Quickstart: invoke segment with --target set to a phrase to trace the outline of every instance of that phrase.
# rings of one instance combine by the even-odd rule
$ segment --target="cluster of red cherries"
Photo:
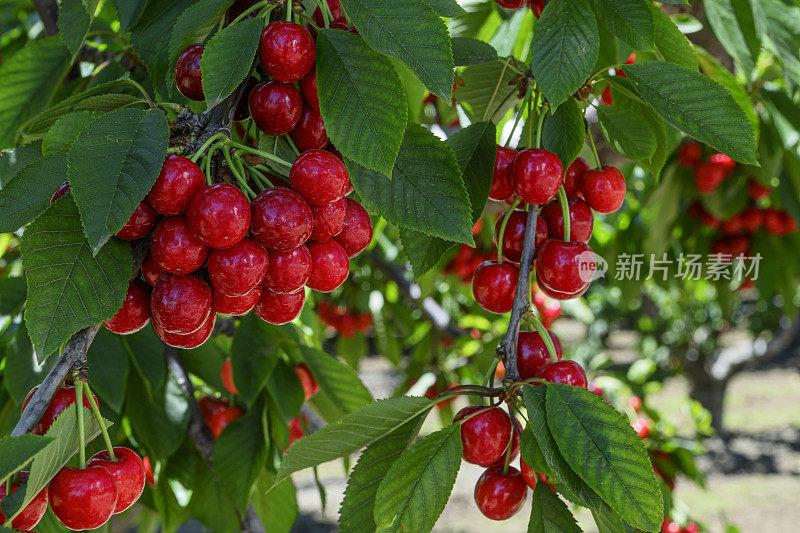
[[[530,8],[537,19],[539,18],[544,8],[549,2],[549,0],[495,0],[496,4],[503,9],[511,11],[526,8]]]
[[[343,306],[331,304],[330,302],[323,300],[316,303],[315,310],[317,315],[321,321],[340,335],[344,337],[351,337],[359,333],[365,333],[369,331],[372,326],[373,321],[372,316],[369,312],[361,312],[353,311]]]

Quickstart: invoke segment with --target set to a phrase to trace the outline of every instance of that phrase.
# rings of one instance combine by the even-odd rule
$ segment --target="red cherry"
[[[229,357],[225,359],[221,368],[220,377],[224,387],[229,393],[236,395],[238,394],[238,390],[235,385],[233,379],[231,358]]]
[[[142,275],[151,286],[155,285],[156,282],[166,271],[159,266],[158,265],[153,258],[152,253],[148,253],[145,258],[141,266]]]
[[[567,169],[564,177],[564,181],[563,185],[567,196],[575,196],[582,197],[582,193],[581,189],[584,175],[589,170],[589,166],[584,159],[579,157],[572,162]]]
[[[11,528],[18,531],[31,531],[39,522],[47,509],[48,503],[48,496],[47,489],[45,486],[30,502],[11,522]],[[0,503],[6,495],[6,483],[0,484]],[[9,495],[14,493],[20,487],[20,483],[12,482]],[[20,471],[20,482],[25,481],[29,476],[29,472],[25,471]],[[7,518],[1,511],[0,514],[0,525],[4,524]]]
[[[647,418],[639,417],[635,422],[631,424],[634,430],[641,439],[645,439],[649,436],[651,432],[651,427],[650,422]]]
[[[694,172],[694,179],[697,190],[702,194],[710,194],[718,187],[725,177],[725,168],[721,165],[709,162],[704,162],[696,165]]]
[[[240,15],[256,4],[260,0],[235,0],[228,10],[226,16],[229,23],[236,19]],[[256,17],[260,11],[260,9],[252,12],[245,16],[242,20],[250,19]]]
[[[779,210],[771,207],[772,208],[766,208],[761,211],[763,215],[763,224],[767,233],[775,235],[781,235],[783,228],[783,224]]]
[[[475,487],[474,498],[479,510],[487,517],[493,520],[505,520],[517,513],[524,503],[527,497],[527,485],[521,474],[516,468],[509,466],[507,471],[504,475],[502,466],[491,466],[480,477]]]
[[[514,192],[512,180],[512,171],[514,160],[518,154],[515,150],[503,147],[498,145],[496,151],[496,156],[493,173],[491,186],[489,194],[490,199],[498,201],[504,201],[510,198]]]
[[[698,525],[695,523],[690,523],[682,529],[681,533],[699,533],[700,530]]]
[[[512,433],[511,441],[509,445],[511,448],[510,454],[508,458],[509,463],[515,460],[519,456],[520,446],[520,436],[522,432],[522,428],[516,419],[512,419],[514,430]],[[505,465],[506,457],[508,453],[508,446],[496,461],[490,465],[481,465],[486,467],[493,466],[498,466],[502,467]]]
[[[349,274],[349,260],[347,254],[340,244],[334,240],[329,240],[324,242],[309,242],[307,246],[312,260],[312,266],[311,273],[306,285],[310,288],[319,292],[331,292],[340,286],[347,278]]]
[[[294,366],[293,369],[300,381],[304,392],[304,399],[307,401],[321,390],[319,385],[311,373],[308,367],[305,363],[301,363]]]
[[[203,101],[205,98],[202,84],[201,59],[204,49],[203,45],[195,44],[187,47],[180,55],[175,66],[175,77],[177,88],[186,98],[196,101]]]
[[[312,230],[312,216],[310,208],[306,201],[298,193],[283,187],[273,187],[262,192],[252,201],[252,212],[251,233],[254,239],[270,250],[285,252],[289,251],[305,243],[310,237]]]
[[[247,233],[250,225],[251,213],[250,203],[242,191],[233,185],[223,183],[204,187],[194,196],[189,205],[187,215],[189,226],[196,237],[207,246],[218,249],[230,248],[241,241]]]
[[[475,271],[472,283],[475,300],[484,309],[491,312],[502,314],[510,311],[513,305],[519,271],[518,267],[508,262],[498,263],[491,261],[487,261],[479,265]]]
[[[289,134],[292,140],[300,152],[304,152],[314,149],[324,149],[329,143],[329,139],[326,132],[322,117],[319,110],[309,107],[303,107],[300,118],[296,126]]]
[[[539,372],[537,376],[538,377],[552,383],[560,383],[573,386],[587,388],[588,384],[585,372],[579,364],[573,361],[566,360],[546,364]]]
[[[342,247],[350,258],[357,256],[369,245],[372,240],[373,234],[373,227],[372,222],[367,212],[361,204],[349,198],[346,198],[347,205],[345,222],[342,231],[334,238]]]
[[[780,215],[783,227],[782,228],[782,234],[786,234],[795,233],[798,231],[798,225],[796,221],[789,213],[785,211],[781,211]]]
[[[217,288],[213,286],[213,304],[215,312],[227,315],[236,316],[241,316],[252,310],[255,305],[260,299],[262,288],[259,284],[249,292],[240,296],[230,296],[222,292]]]
[[[496,0],[497,5],[502,8],[508,10],[516,10],[527,6],[529,0]]]
[[[577,197],[569,197],[568,200],[570,223],[570,240],[578,242],[588,242],[592,234],[594,217],[591,209],[587,203],[582,199]],[[564,240],[564,229],[563,225],[564,219],[560,202],[553,201],[544,206],[541,213],[542,217],[546,220],[550,239]]]
[[[298,192],[310,205],[325,205],[344,197],[350,179],[343,163],[331,153],[323,150],[313,149],[301,154],[293,163],[290,173],[290,181],[292,188]]]
[[[125,226],[114,235],[122,240],[133,241],[141,239],[150,234],[158,222],[159,218],[158,214],[150,205],[144,198],[137,206]]]
[[[143,492],[145,483],[145,469],[141,458],[134,451],[124,447],[113,447],[116,460],[111,460],[107,450],[102,450],[91,457],[88,466],[103,468],[113,476],[117,491],[117,502],[113,514],[117,514],[127,509],[137,501]]]
[[[709,213],[703,212],[700,216],[702,224],[706,227],[713,229],[717,229],[721,223],[718,219]]]
[[[277,21],[271,23],[264,29],[259,46],[259,57],[261,65],[270,77],[277,81],[285,83],[292,83],[300,81],[313,67],[316,55],[315,43],[309,31],[304,27],[296,23],[284,21]]]
[[[732,235],[740,232],[744,228],[743,219],[738,213],[722,223],[721,230],[724,234],[728,235]]]
[[[230,406],[223,400],[208,396],[204,396],[198,401],[205,420],[211,430],[213,436],[217,439],[229,423],[241,417],[245,413],[239,406]]]
[[[62,183],[53,194],[50,201],[50,206],[56,201],[71,191],[70,184],[67,182]]]
[[[211,312],[201,326],[193,332],[188,334],[178,334],[164,331],[157,323],[153,323],[154,330],[162,341],[169,346],[187,350],[196,348],[202,345],[211,337],[216,321],[216,314]]]
[[[680,165],[687,168],[694,167],[700,160],[702,156],[702,149],[698,143],[690,141],[681,145],[678,154],[678,160]]]
[[[185,275],[165,274],[158,281],[153,289],[151,297],[151,309],[153,322],[163,331],[180,335],[187,335],[198,330],[206,322],[211,311],[212,303],[212,297],[211,290],[205,281],[194,275]]]
[[[339,19],[343,16],[343,12],[340,4],[338,0],[326,0],[331,13],[333,20]],[[319,7],[317,7],[313,14],[313,19],[318,27],[324,27],[324,18],[322,13]]]
[[[520,458],[520,471],[523,478],[526,484],[533,490],[536,488],[536,484],[538,480],[537,474]]]
[[[772,193],[772,188],[768,186],[762,184],[750,177],[748,184],[748,191],[751,198],[756,201],[767,197]]]
[[[519,375],[523,379],[528,379],[536,377],[538,372],[546,365],[553,361],[544,342],[538,332],[519,332],[517,348],[517,363]],[[561,360],[563,355],[561,345],[559,339],[549,330],[550,337],[554,345],[557,359]]]
[[[150,462],[149,458],[146,456],[142,459],[145,470],[147,484],[152,487],[156,487],[156,483],[152,468]]]
[[[289,429],[289,441],[286,449],[296,441],[303,437],[305,434],[303,430],[303,425],[300,421],[300,417],[295,417],[290,421],[288,425]],[[304,414],[300,414],[307,428],[309,424],[308,418]]]
[[[159,175],[147,195],[147,199],[150,204],[158,213],[169,216],[183,214],[192,198],[206,183],[206,179],[200,168],[190,160],[180,155],[170,154],[166,158]]]
[[[723,168],[725,173],[725,177],[729,176],[733,173],[735,169],[737,164],[735,160],[724,154],[720,153],[714,153],[710,158],[710,162],[714,164],[719,165]]]
[[[673,521],[669,518],[665,518],[662,523],[661,528],[661,533],[680,533],[680,528],[679,524]]]
[[[312,68],[308,74],[301,80],[299,85],[302,96],[306,103],[311,107],[318,110],[320,108],[318,95],[316,69]]]
[[[39,423],[31,433],[42,435],[46,434],[57,417],[69,407],[76,403],[76,393],[74,387],[70,386],[64,386],[57,390],[41,417]],[[23,403],[22,410],[25,408],[35,392],[38,388],[38,385],[30,391]],[[83,403],[84,407],[91,408],[91,404],[84,394]]]
[[[302,99],[299,91],[295,86],[273,81],[257,85],[251,90],[248,97],[248,104],[253,121],[260,130],[270,135],[278,136],[287,134],[295,127],[300,119],[302,108]]]
[[[624,201],[626,190],[626,182],[621,172],[614,167],[603,167],[603,170],[590,170],[585,173],[582,185],[583,196],[590,207],[597,212],[607,214],[615,211],[619,209]]]
[[[636,413],[640,412],[640,411],[642,407],[642,401],[640,397],[636,396],[633,396],[629,398],[628,403],[631,407]]]
[[[603,105],[613,105],[613,98],[611,92],[611,85],[608,83],[601,93],[600,98],[600,103]]]
[[[153,233],[151,241],[151,253],[158,266],[168,272],[179,274],[188,274],[198,269],[204,264],[209,252],[208,247],[198,240],[189,227],[186,216],[166,217],[157,225]]]
[[[590,284],[594,265],[594,257],[589,246],[581,242],[566,242],[554,240],[548,240],[538,254],[535,266],[536,272],[536,277],[543,292],[549,295],[556,294],[558,299],[567,299],[560,296],[576,297],[584,293]]]
[[[534,204],[544,204],[554,197],[562,183],[563,167],[557,156],[551,152],[540,149],[528,149],[519,153],[514,162],[512,172],[514,191],[523,202]]]
[[[249,293],[255,287],[261,284],[267,271],[269,262],[269,255],[263,247],[252,239],[246,238],[233,247],[225,250],[212,250],[209,256],[208,270],[212,284],[222,292],[229,296],[239,296]]]
[[[763,212],[755,207],[749,207],[741,213],[740,217],[743,228],[752,233],[758,230],[764,222]]]
[[[104,468],[97,466],[89,466],[84,469],[80,469],[69,467],[63,467],[48,484],[48,496],[50,507],[58,520],[69,529],[78,530],[96,529],[107,522],[114,512],[118,498],[116,485],[113,476]]]
[[[464,460],[473,464],[484,465],[490,464],[500,459],[511,441],[512,433],[512,425],[508,416],[501,408],[487,408],[479,406],[469,406],[460,410],[454,417],[454,423],[464,419],[478,411],[483,411],[461,424],[461,437]]]
[[[271,251],[269,265],[264,281],[264,286],[271,291],[282,294],[294,293],[302,289],[308,280],[311,273],[312,263],[311,255],[306,246],[302,245],[288,252],[279,252]]]
[[[305,302],[305,292],[301,290],[294,293],[285,294],[275,293],[264,287],[261,298],[254,308],[255,314],[268,323],[276,325],[281,325],[290,322],[299,316]]]
[[[324,206],[311,206],[313,225],[311,240],[321,242],[329,240],[339,234],[343,230],[346,218],[347,204],[345,197]]]
[[[121,335],[126,335],[134,333],[144,328],[150,320],[150,286],[143,282],[136,280],[130,282],[122,307],[113,317],[103,324],[108,330]]]
[[[524,211],[514,210],[511,214],[503,235],[503,245],[502,252],[505,259],[517,263],[521,260],[524,241],[524,236],[527,225],[527,212]],[[537,217],[537,228],[535,236],[535,248],[537,252],[547,239],[548,233],[547,221],[541,217]],[[503,221],[507,213],[503,213],[498,219],[495,225],[495,243],[499,236]]]

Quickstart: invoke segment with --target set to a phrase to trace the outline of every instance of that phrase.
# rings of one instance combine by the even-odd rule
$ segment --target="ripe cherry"
[[[771,194],[772,190],[769,186],[764,185],[752,178],[749,179],[748,186],[748,191],[751,198],[756,201],[767,197]]]
[[[229,296],[238,296],[246,294],[262,283],[268,268],[269,260],[269,255],[263,246],[251,239],[246,238],[233,247],[223,250],[213,250],[209,256],[208,270],[211,281],[215,288]]]
[[[114,512],[118,500],[117,488],[113,476],[104,468],[97,466],[89,466],[83,469],[68,467],[63,467],[49,483],[48,488],[49,505],[56,517],[63,525],[72,530],[80,530],[95,529],[106,523]]]
[[[544,204],[554,197],[562,183],[563,167],[558,157],[551,152],[541,149],[528,149],[519,153],[514,162],[512,172],[514,191],[523,202],[534,204]]]
[[[211,311],[212,297],[211,290],[205,281],[194,275],[185,275],[165,274],[158,281],[153,289],[151,297],[151,311],[154,324],[158,326],[166,332],[182,335],[187,335],[198,330],[206,322]]]
[[[563,185],[567,196],[575,196],[582,197],[582,193],[581,189],[584,175],[589,170],[589,166],[583,158],[578,157],[570,164],[565,173]]]
[[[248,97],[248,104],[252,118],[258,128],[265,133],[276,136],[284,135],[290,132],[297,124],[300,119],[302,111],[302,100],[299,90],[292,85],[282,83],[275,81],[272,81],[258,85],[251,90]]]
[[[201,58],[204,51],[204,45],[195,44],[187,47],[180,55],[175,66],[175,77],[177,88],[186,98],[196,101],[201,101],[205,99],[202,83],[201,62]]]
[[[555,383],[560,383],[573,386],[587,388],[588,383],[585,372],[579,364],[573,361],[567,360],[553,362],[548,364],[541,368],[536,377],[543,379],[548,382]]]
[[[221,368],[220,377],[224,387],[229,393],[236,395],[239,393],[236,387],[233,379],[232,366],[232,362],[230,357],[225,359]]]
[[[19,531],[31,531],[39,522],[47,509],[48,503],[48,496],[47,489],[45,486],[30,502],[11,522],[11,529]],[[5,482],[0,485],[0,503],[5,498],[7,487]],[[11,485],[11,490],[8,495],[13,494],[20,487],[20,483],[14,482]],[[25,471],[20,471],[20,482],[24,482],[29,476],[29,472]],[[6,522],[7,517],[0,511],[0,526]]]
[[[504,9],[509,10],[515,10],[520,9],[528,5],[528,0],[496,0],[497,5]]]
[[[474,413],[481,411],[461,424],[461,437],[464,460],[471,463],[481,465],[491,464],[498,460],[506,450],[512,438],[512,424],[507,414],[501,409],[497,407],[489,408],[478,406],[469,406],[460,410],[454,417],[454,421],[457,422],[468,417]]]
[[[317,85],[317,80],[316,71],[313,67],[308,74],[301,80],[299,85],[302,96],[305,102],[314,109],[319,110],[320,106]]]
[[[243,295],[237,296],[229,296],[221,291],[217,288],[213,286],[213,304],[215,312],[227,315],[236,316],[241,316],[252,310],[255,305],[260,299],[262,288],[259,284],[249,292]]]
[[[113,317],[103,324],[108,330],[121,335],[126,335],[134,333],[144,328],[150,322],[150,291],[151,287],[142,281],[135,280],[130,283],[122,306]]]
[[[305,243],[310,237],[312,230],[312,215],[309,205],[298,193],[283,187],[273,187],[263,191],[252,202],[251,234],[258,242],[270,250],[274,250],[284,252],[289,251]]]
[[[538,479],[537,474],[520,458],[520,471],[523,478],[526,484],[533,490],[535,490]]]
[[[150,234],[158,222],[159,218],[158,214],[150,205],[144,198],[137,206],[125,226],[114,235],[122,240],[133,241],[141,239]]]
[[[292,166],[289,177],[292,188],[298,192],[310,205],[325,205],[344,197],[349,181],[348,173],[343,163],[331,153],[323,150],[313,149],[305,152],[296,159]]]
[[[762,210],[763,216],[763,225],[768,234],[779,235],[783,232],[783,222],[781,218],[780,211],[775,208],[771,207]]]
[[[141,268],[142,274],[144,278],[152,287],[157,281],[166,271],[159,266],[157,264],[153,258],[152,253],[148,253],[142,263]]]
[[[188,159],[180,155],[170,154],[166,158],[159,175],[147,195],[147,199],[150,204],[158,213],[169,216],[183,214],[192,198],[206,183],[205,176],[199,167]]]
[[[517,363],[519,375],[523,379],[528,379],[536,377],[538,372],[546,365],[553,361],[542,338],[538,332],[519,332],[517,348]],[[557,359],[561,360],[563,355],[561,345],[559,339],[550,331],[548,331],[554,346]]]
[[[259,57],[261,65],[270,77],[277,81],[285,83],[292,83],[300,81],[313,67],[316,55],[315,43],[309,31],[304,27],[296,23],[284,21],[277,21],[271,23],[264,29],[259,46]]]
[[[273,292],[284,294],[294,293],[302,289],[308,280],[311,273],[312,263],[311,255],[306,246],[302,245],[287,252],[281,252],[271,251],[269,266],[263,283],[266,288]]]
[[[208,316],[201,326],[193,332],[188,334],[178,334],[164,331],[157,323],[153,323],[154,330],[162,341],[169,346],[187,350],[197,348],[206,342],[212,334],[216,321],[216,313],[210,312]]]
[[[683,144],[680,148],[678,154],[678,160],[680,165],[687,168],[694,167],[700,160],[702,156],[702,149],[698,143],[691,141]]]
[[[333,20],[339,19],[343,16],[343,12],[340,4],[338,0],[326,0]],[[324,18],[322,12],[318,6],[313,13],[313,19],[318,27],[324,27]]]
[[[527,485],[521,474],[516,468],[509,466],[507,471],[504,475],[502,466],[491,466],[480,477],[475,487],[474,498],[479,510],[487,517],[493,520],[505,520],[517,513],[524,503],[527,497]]]
[[[76,393],[74,387],[70,386],[65,386],[58,389],[42,415],[39,422],[31,433],[42,435],[46,434],[57,417],[69,407],[76,403]],[[23,411],[38,388],[38,386],[32,389],[28,394],[25,399],[22,406]],[[84,394],[83,402],[83,406],[87,408],[91,408],[91,404]]]
[[[305,363],[301,363],[294,366],[293,369],[300,381],[304,392],[304,399],[307,401],[320,391],[320,387],[316,380],[311,373],[308,367]]]
[[[516,419],[512,419],[514,430],[512,433],[511,441],[509,445],[511,448],[508,458],[509,463],[515,460],[519,456],[520,448],[520,437],[523,430],[519,423]],[[490,465],[481,465],[486,467],[493,466],[498,466],[502,467],[505,465],[507,454],[509,454],[508,447],[507,447],[496,461]]]
[[[472,283],[474,296],[478,304],[484,309],[491,312],[502,314],[510,311],[513,306],[514,298],[519,271],[517,266],[507,262],[499,263],[492,261],[486,261],[476,268]]]
[[[198,401],[205,420],[211,430],[213,436],[217,439],[229,423],[241,417],[245,413],[239,406],[231,406],[224,400],[208,396],[204,396]]]
[[[524,211],[514,210],[509,217],[509,220],[504,231],[502,253],[504,258],[510,261],[517,263],[521,260],[524,241],[524,236],[527,225],[527,213]],[[546,220],[542,217],[537,217],[537,225],[535,237],[535,250],[538,251],[548,237],[548,226]],[[502,227],[503,221],[508,213],[504,213],[498,219],[495,226],[495,241],[499,238],[499,234]]]
[[[709,158],[710,162],[718,165],[723,168],[725,173],[725,177],[729,176],[733,173],[735,169],[737,164],[735,160],[724,154],[720,153],[715,153]]]
[[[725,178],[725,168],[721,165],[709,162],[704,162],[696,165],[694,172],[694,179],[697,190],[702,194],[709,194],[713,192]]]
[[[189,205],[187,215],[189,226],[196,237],[207,246],[218,249],[230,248],[240,242],[248,232],[251,219],[251,210],[249,201],[242,191],[233,185],[223,183],[204,187],[194,196]]]
[[[763,211],[755,207],[748,207],[740,215],[742,226],[749,232],[753,233],[759,229],[764,221]]]
[[[574,196],[568,198],[569,213],[570,221],[570,241],[587,242],[590,240],[592,234],[594,217],[591,208],[583,199]],[[557,201],[553,201],[545,205],[540,215],[546,220],[550,239],[564,240],[564,219],[561,204]]]
[[[645,439],[650,435],[651,431],[651,425],[648,419],[643,417],[639,417],[636,421],[631,424],[633,429],[641,439]]]
[[[304,107],[301,113],[301,116],[296,126],[289,134],[299,151],[303,152],[314,149],[324,149],[329,143],[329,139],[327,135],[320,111],[309,107]]]
[[[334,238],[342,247],[350,258],[357,256],[369,245],[372,240],[373,234],[373,227],[372,222],[366,210],[361,204],[349,198],[346,198],[347,207],[345,221],[343,230]]]
[[[743,219],[739,214],[735,214],[727,220],[722,223],[721,228],[722,233],[728,235],[732,235],[740,232],[744,228]]]
[[[305,292],[301,290],[293,293],[285,294],[275,293],[264,287],[261,298],[254,308],[255,314],[268,323],[276,325],[281,325],[290,322],[299,316],[305,302]]]
[[[344,197],[329,204],[321,206],[311,206],[313,225],[311,240],[321,242],[329,240],[339,234],[343,229],[345,224],[347,208],[347,202]]]
[[[302,422],[300,421],[300,417],[296,417],[291,420],[288,425],[289,431],[289,441],[286,449],[306,434],[303,429],[303,425],[308,428],[309,424],[308,418],[303,414],[300,415],[304,421]]]
[[[226,13],[227,20],[229,24],[247,10],[255,5],[259,0],[235,0]],[[255,17],[260,13],[260,9],[252,12],[245,16],[242,20],[250,19]]]
[[[624,201],[626,190],[626,182],[621,172],[614,167],[603,167],[603,170],[590,170],[585,173],[582,184],[582,190],[584,198],[590,207],[597,212],[607,214],[615,211],[619,209]]]
[[[565,299],[579,296],[589,287],[594,269],[594,257],[589,246],[581,242],[566,242],[554,240],[548,240],[538,254],[535,267],[537,279],[543,292],[549,295],[556,294],[556,299]]]
[[[513,195],[514,191],[512,180],[512,171],[514,160],[518,154],[515,150],[503,147],[498,145],[496,151],[496,156],[493,173],[491,186],[489,194],[490,199],[498,201],[504,201],[508,199]]]
[[[349,274],[349,260],[347,254],[340,244],[335,239],[322,242],[309,242],[307,246],[312,260],[312,266],[311,273],[306,285],[310,288],[319,292],[331,292],[340,286],[347,278]]]
[[[71,191],[70,186],[68,182],[65,182],[59,186],[53,194],[50,200],[50,206],[59,199]]]
[[[166,217],[157,225],[152,235],[151,244],[151,253],[156,264],[165,271],[178,274],[188,274],[198,269],[205,263],[209,250],[207,246],[197,239],[191,230],[185,216]]]
[[[115,460],[111,459],[107,450],[100,451],[91,457],[88,464],[89,467],[101,467],[112,475],[117,489],[117,502],[114,510],[114,514],[120,513],[127,509],[137,501],[143,492],[145,483],[145,469],[141,458],[134,451],[124,447],[113,447]]]

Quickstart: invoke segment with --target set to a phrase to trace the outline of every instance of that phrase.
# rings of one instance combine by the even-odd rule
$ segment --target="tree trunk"
[[[705,363],[705,358],[701,356],[698,360],[692,361],[685,359],[686,375],[690,383],[690,397],[700,403],[711,415],[711,425],[720,436],[724,436],[725,430],[723,425],[724,401],[728,379],[718,379],[712,375],[709,368]]]

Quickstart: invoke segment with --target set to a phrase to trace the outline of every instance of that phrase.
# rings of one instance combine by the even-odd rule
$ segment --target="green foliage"
[[[599,106],[597,111],[600,129],[607,142],[618,153],[632,160],[645,159],[651,156],[655,151],[657,144],[656,136],[645,120],[643,116],[628,109],[622,109],[616,106]]]
[[[321,390],[311,403],[321,411],[332,416],[331,421],[335,420],[368,404],[373,400],[371,395],[352,368],[340,362],[334,357],[319,350],[304,346],[300,347],[302,355],[312,374],[320,385]]]
[[[95,110],[88,110],[65,114],[58,119],[47,132],[42,140],[42,153],[46,156],[68,151],[74,141],[82,131],[97,120],[103,113]],[[66,168],[61,174],[66,176]]]
[[[580,533],[581,530],[567,507],[550,488],[543,483],[537,483],[536,487],[532,494],[531,515],[527,533]]]
[[[479,64],[497,60],[497,51],[489,44],[479,40],[467,37],[457,37],[452,39],[454,62],[456,66],[465,66]]]
[[[635,49],[644,50],[652,49],[654,42],[654,22],[650,3],[645,0],[596,0],[597,11],[599,20],[603,22],[611,32]]]
[[[236,385],[241,399],[247,404],[252,403],[261,391],[277,361],[276,342],[279,337],[279,329],[266,323],[252,313],[245,316],[239,326],[234,337],[231,351],[232,369]]]
[[[542,147],[557,154],[565,170],[577,157],[584,143],[586,128],[582,111],[574,99],[568,99],[546,116],[542,126]]]
[[[176,19],[169,42],[169,66],[174,65],[182,51],[190,45],[203,42],[224,15],[229,6],[233,3],[233,0],[197,0]]]
[[[86,12],[90,6],[86,4],[85,0],[62,0],[58,14],[58,23],[61,39],[72,54],[77,54],[89,29],[94,13]],[[96,0],[90,3],[96,8]]]
[[[65,181],[67,170],[67,155],[59,154],[32,162],[18,173],[0,189],[0,209],[4,215],[0,224],[0,232],[12,232],[17,230],[32,221],[46,209],[54,192]]]
[[[245,511],[253,484],[265,465],[268,439],[264,435],[260,409],[253,409],[240,418],[231,422],[220,435],[215,444],[212,458],[213,470],[224,490],[238,510]]]
[[[129,367],[128,353],[124,342],[121,337],[113,334],[105,328],[100,328],[87,354],[87,358],[89,369],[89,375],[92,391],[116,412],[121,413],[125,396]]]
[[[148,3],[136,24],[131,28],[131,45],[147,67],[154,84],[157,88],[162,85],[172,64],[170,41],[173,29],[186,6],[186,2],[182,0],[155,0]]]
[[[206,46],[201,59],[202,83],[207,107],[210,109],[226,98],[249,75],[260,39],[263,27],[263,21],[258,18],[253,18],[225,28],[211,38]],[[242,97],[247,99],[247,94]]]
[[[692,46],[688,40],[681,32],[668,16],[654,4],[651,8],[653,14],[655,37],[655,47],[665,60],[685,67],[694,71],[697,67],[697,60],[695,57]]]
[[[758,50],[753,51],[749,45],[755,38],[755,28],[752,11],[749,7],[749,2],[744,2],[749,11],[749,19],[740,20],[740,16],[746,12],[734,10],[734,0],[708,0],[703,3],[704,8],[709,25],[721,43],[748,76],[755,69],[755,60],[758,54]],[[751,37],[745,38],[745,31]]]
[[[456,87],[455,97],[470,118],[477,121],[495,121],[497,117],[501,117],[518,101],[512,96],[505,100],[510,91],[513,95],[514,89],[509,89],[512,80],[519,72],[510,58],[497,60],[468,67],[460,73],[460,82]]]
[[[54,443],[56,438],[30,434],[25,434],[17,437],[8,436],[0,438],[0,448],[2,448],[4,453],[0,459],[0,483],[5,483],[9,477],[23,468],[42,452]]]

